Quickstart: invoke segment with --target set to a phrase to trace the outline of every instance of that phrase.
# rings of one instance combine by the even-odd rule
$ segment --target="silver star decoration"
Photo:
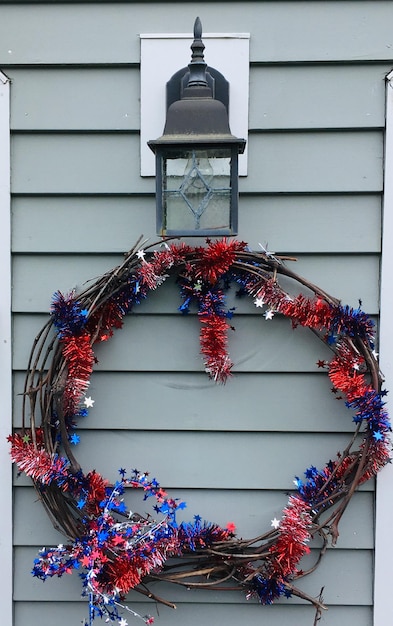
[[[259,245],[264,253],[267,257],[271,257],[274,258],[275,252],[271,251],[268,250],[268,243],[264,244],[266,245],[264,247],[261,243],[257,244]]]
[[[257,244],[260,246],[263,252],[266,256],[268,258],[270,258],[276,261],[277,263],[282,264],[281,260],[276,257],[275,254],[277,253],[268,250],[268,243],[264,244],[266,245],[264,247],[261,243]]]
[[[94,404],[95,401],[90,397],[86,397],[84,400],[84,405],[88,408],[92,408]]]
[[[271,521],[271,525],[274,529],[278,529],[280,525],[280,519],[279,521],[276,517],[272,520]]]
[[[138,251],[136,255],[139,260],[144,261],[145,253],[143,249],[139,250]]]
[[[274,311],[270,309],[271,310],[267,310],[264,314],[265,320],[272,320],[274,316]]]
[[[261,298],[256,298],[254,301],[254,303],[257,308],[261,308],[263,307],[265,303],[263,299]]]

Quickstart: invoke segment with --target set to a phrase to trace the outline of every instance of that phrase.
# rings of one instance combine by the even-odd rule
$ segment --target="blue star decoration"
[[[69,437],[69,441],[74,445],[77,445],[80,441],[80,437],[75,433],[74,433]]]

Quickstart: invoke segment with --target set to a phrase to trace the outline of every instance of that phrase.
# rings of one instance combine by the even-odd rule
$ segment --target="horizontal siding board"
[[[54,256],[38,255],[13,255],[13,311],[18,312],[48,312],[53,294],[58,290],[67,293],[74,289],[79,292],[87,286],[85,282],[94,279],[122,262],[122,256],[108,255],[58,255]],[[288,262],[290,269],[340,299],[346,304],[357,307],[360,298],[362,302],[362,307],[371,314],[377,313],[379,308],[378,278],[379,272],[379,255],[336,255],[332,257],[317,255],[297,256],[297,262]],[[178,308],[181,303],[179,290],[172,280],[156,291],[151,292],[147,299],[134,309],[135,313],[173,313],[178,315]],[[236,283],[227,293],[227,308],[236,307],[235,313],[262,313],[254,307],[252,298],[236,298]],[[283,277],[278,282],[291,293],[296,295],[302,290],[299,284]],[[45,275],[45,281],[40,280]]]
[[[102,431],[84,432],[79,429],[81,440],[75,450],[75,455],[80,461],[85,472],[95,469],[110,481],[115,481],[121,467],[128,469],[136,467],[141,471],[149,471],[150,475],[156,477],[165,488],[234,489],[254,490],[258,489],[289,490],[294,488],[293,482],[295,475],[301,476],[306,469],[312,465],[322,469],[329,460],[334,460],[338,452],[346,447],[351,437],[347,434],[334,434],[326,433],[318,437],[313,433],[270,433],[196,432],[190,433],[174,431],[167,432],[151,431]],[[366,492],[374,489],[371,481],[365,484]],[[16,477],[16,484],[30,484],[21,481]],[[141,495],[139,508],[144,506]]]
[[[207,378],[205,373],[116,373],[94,372],[88,391],[95,401],[94,409],[90,411],[88,418],[78,421],[82,429],[111,429],[209,431],[290,431],[295,430],[305,432],[353,432],[352,413],[330,393],[331,387],[327,375],[319,370],[312,374],[235,374],[225,386],[215,384]],[[22,394],[24,386],[24,375],[20,372],[14,377],[14,427],[20,427],[22,417]],[[124,393],[127,388],[132,394],[131,407],[128,395]]]
[[[252,67],[250,74],[250,129],[327,128],[384,127],[385,118],[384,86],[385,78],[391,67],[390,65],[375,66],[371,65],[357,66],[347,65],[339,66],[321,65],[319,66],[284,66]]]
[[[109,343],[99,344],[95,351],[98,360],[97,371],[135,371],[194,372],[203,371],[202,359],[199,353],[199,323],[195,316],[146,316],[134,315],[126,318],[122,331],[116,333]],[[315,371],[317,359],[330,359],[332,352],[307,329],[299,328],[293,331],[288,320],[277,317],[268,322],[261,316],[238,316],[235,321],[236,332],[231,332],[229,339],[229,352],[235,365],[233,371],[246,372],[300,372]],[[14,316],[13,347],[14,369],[24,371],[27,365],[32,343],[37,333],[49,316],[19,314]]]
[[[393,18],[393,7],[389,0],[370,2],[298,2],[243,2],[241,12],[237,3],[210,2],[204,6],[203,22],[204,32],[251,32],[251,60],[255,62],[365,60],[391,60],[393,41],[390,25]],[[184,3],[180,12],[177,2],[165,2],[165,10],[155,3],[118,3],[114,11],[111,3],[98,3],[93,12],[90,4],[63,4],[11,5],[2,9],[4,30],[0,45],[0,64],[101,63],[137,63],[140,57],[139,33],[190,33],[195,17],[195,6],[191,3]]]
[[[368,574],[372,566],[372,553],[366,550],[352,551],[329,551],[325,556],[318,570],[310,576],[297,581],[297,586],[314,596],[318,596],[321,587],[325,586],[323,595],[326,604],[350,605],[355,604],[366,606],[371,605],[371,582]],[[53,600],[60,601],[66,600],[75,601],[79,599],[81,586],[80,579],[75,574],[57,579],[56,578],[43,582],[30,576],[31,564],[36,554],[34,548],[16,548],[15,555],[17,576],[15,580],[14,600],[31,600],[32,602]],[[153,587],[157,594],[177,603],[197,603],[199,612],[199,603],[217,603],[236,605],[243,605],[243,620],[250,607],[257,606],[260,619],[272,608],[259,606],[253,602],[247,602],[242,592],[225,592],[214,590],[200,590],[191,592],[184,588],[167,584],[158,584]],[[130,595],[131,606],[139,607],[142,597],[135,592]],[[295,598],[283,601],[285,607],[305,602]],[[154,605],[150,605],[151,612]]]
[[[53,294],[58,290],[64,293],[68,293],[75,289],[78,293],[87,287],[89,283],[121,263],[124,258],[120,255],[98,255],[76,256],[38,256],[14,256],[13,263],[13,281],[15,298],[23,297],[22,293],[27,289],[25,302],[29,303],[26,310],[48,312],[50,308]],[[28,285],[29,279],[33,283],[29,289]],[[45,275],[45,282],[40,278]],[[37,305],[41,300],[42,306]],[[176,310],[176,302],[173,308]]]
[[[382,169],[383,135],[380,131],[351,132],[264,133],[249,136],[249,177],[239,179],[240,192],[373,192],[382,190]],[[14,136],[12,142],[12,192],[17,193],[151,193],[155,190],[153,178],[146,179],[139,176],[139,137],[131,134],[104,134],[61,135],[19,134]]]
[[[139,176],[139,137],[127,134],[81,135],[33,135],[15,135],[11,143],[12,155],[11,160],[13,171],[11,186],[13,192],[36,193],[42,192],[49,193],[57,192],[86,193],[90,192],[107,193],[145,193],[154,191],[154,179],[144,179]]]
[[[372,579],[371,574],[373,566],[373,558],[372,551],[361,550],[353,551],[341,551],[329,550],[326,554],[320,565],[312,575],[296,581],[296,585],[310,595],[316,597],[323,589],[323,599],[328,606],[334,604],[347,604],[368,605],[372,604]],[[311,554],[301,561],[304,570],[308,565],[312,567],[315,563],[315,555]],[[355,571],[357,575],[353,576]]]
[[[327,196],[276,196],[241,198],[239,206],[239,234],[256,249],[258,242],[267,243],[274,251],[294,251],[298,253],[324,252],[332,254],[358,252],[379,252],[381,245],[380,229],[381,225],[381,200],[379,195]],[[331,232],[332,224],[335,224],[334,237]]]
[[[287,502],[287,495],[278,491],[252,491],[214,490],[216,491],[198,489],[194,490],[181,489],[168,492],[170,496],[178,498],[187,503],[187,508],[179,513],[178,521],[190,521],[196,513],[204,519],[226,526],[229,521],[233,521],[236,525],[238,537],[256,537],[269,527],[274,516],[279,519]],[[15,501],[14,545],[21,546],[57,545],[65,539],[53,526],[38,498],[37,492],[31,487],[18,487],[14,490]],[[336,549],[371,549],[374,544],[373,531],[373,500],[374,496],[372,492],[357,492],[353,498],[345,514],[340,522],[340,535]],[[132,504],[132,500],[127,494],[127,501]]]
[[[382,134],[376,131],[365,133],[360,132],[294,133],[265,133],[249,136],[249,176],[245,179],[240,179],[239,187],[241,191],[279,192],[326,191],[380,191],[382,187],[382,155],[383,141]]]
[[[154,197],[123,198],[119,197],[75,197],[17,197],[12,199],[13,252],[123,252],[132,247],[141,234],[156,241],[155,226],[155,202]]]
[[[11,98],[11,128],[21,130],[40,130],[44,129],[55,130],[134,130],[139,128],[140,102],[139,71],[134,68],[70,69],[11,69],[9,75],[12,82]]]
[[[252,66],[250,72],[250,117],[249,124],[252,129],[350,128],[372,128],[384,126],[384,85],[385,77],[392,67],[388,64],[356,66],[350,65],[334,66],[322,64],[315,66]],[[8,74],[12,82],[11,129],[19,130],[138,130],[140,126],[140,98],[139,71],[138,67],[66,68],[32,68],[26,69],[10,68]]]
[[[282,486],[280,487],[269,485],[265,488],[262,486],[255,487],[253,484],[248,490],[248,481],[246,486],[238,487],[236,485],[232,487],[224,486],[213,486],[214,492],[224,490],[230,490],[234,496],[241,490],[245,490],[251,492],[258,490],[259,494],[263,491],[278,491],[279,493],[288,495],[293,486],[293,482],[292,478],[296,475],[288,469],[287,484],[292,483],[287,487]],[[31,479],[22,474],[21,475],[14,466],[13,485],[14,488],[22,488],[31,486]],[[162,485],[169,491],[173,491],[173,495],[177,497],[177,494],[186,491],[198,489],[207,490],[211,487],[206,485],[198,486],[177,486],[173,487],[163,482]],[[375,480],[372,479],[362,484],[359,488],[359,492],[375,493]],[[114,482],[118,477],[118,469],[117,465],[113,465],[104,477]],[[140,504],[142,500],[138,500],[138,509],[142,509],[144,503]],[[300,474],[306,469],[303,462]],[[319,464],[323,467],[327,461],[325,460]],[[150,466],[146,468],[146,462],[144,462],[145,469],[150,471]],[[82,468],[88,472],[88,468],[86,465]],[[283,507],[287,502],[287,498],[283,502]],[[347,434],[346,444],[349,438]],[[96,466],[97,462],[94,462],[94,466]],[[170,456],[174,456],[172,452]],[[121,461],[125,459],[118,459]],[[161,477],[157,475],[156,478]],[[211,514],[209,517],[213,517]]]
[[[380,252],[380,232],[381,204],[380,195],[317,196],[242,196],[239,206],[239,238],[248,242],[253,249],[257,248],[259,242],[269,245],[274,251],[295,251],[299,253],[326,252],[330,253],[371,252]],[[14,197],[12,205],[12,248],[14,252],[56,252],[85,252],[94,253],[123,252],[131,247],[141,233],[155,241],[155,198],[84,197]]]
[[[176,611],[164,606],[155,607],[153,603],[139,603],[137,608],[141,615],[152,614],[156,617],[156,626],[198,626],[202,623],[207,624],[224,624],[228,626],[254,626],[262,620],[269,619],[268,626],[287,626],[312,624],[315,614],[315,610],[312,606],[294,605],[291,600],[286,604],[278,604],[271,606],[261,606],[251,600],[246,607],[241,605],[204,604],[199,602],[197,610],[190,604],[178,603]],[[15,626],[24,626],[28,623],[43,626],[53,626],[54,618],[57,626],[70,626],[70,624],[79,624],[87,614],[87,606],[77,602],[25,602],[17,601],[15,605]],[[328,611],[324,611],[319,624],[323,626],[339,626],[353,624],[357,626],[369,626],[372,622],[372,608],[367,606],[331,606]]]
[[[298,261],[289,266],[297,273],[322,288],[333,296],[339,298],[343,304],[347,304],[355,308],[359,306],[359,299],[362,303],[362,308],[370,314],[376,314],[379,310],[379,257],[373,255],[343,256],[337,255],[331,256],[311,256],[305,257],[298,256]],[[299,291],[299,286],[291,283],[289,290],[296,295]],[[286,282],[282,281],[283,287]]]

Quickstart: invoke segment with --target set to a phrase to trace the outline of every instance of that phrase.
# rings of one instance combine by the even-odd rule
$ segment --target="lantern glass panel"
[[[232,148],[216,148],[200,149],[195,148],[176,150],[165,154],[163,165],[163,216],[164,232],[169,233],[174,233],[178,231],[196,234],[205,234],[206,230],[211,234],[231,233],[231,224],[232,186],[231,182]]]

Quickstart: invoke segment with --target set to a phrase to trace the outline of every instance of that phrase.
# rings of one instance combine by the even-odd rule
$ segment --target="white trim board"
[[[187,66],[191,59],[190,46],[193,40],[191,34],[141,34],[141,102],[140,106],[141,116],[140,150],[141,160],[141,176],[155,176],[155,158],[147,144],[148,140],[156,139],[162,135],[166,116],[166,84],[174,73],[183,67]],[[249,34],[202,34],[202,39],[205,44],[204,58],[207,64],[221,72],[230,83],[230,94],[229,117],[231,131],[236,137],[248,139],[249,65]],[[239,176],[247,176],[247,145],[245,153],[239,156]]]
[[[393,390],[393,334],[391,328],[393,320],[393,214],[393,71],[387,76],[386,91],[386,124],[385,147],[383,212],[382,227],[382,250],[381,273],[379,348],[380,356],[380,367],[386,379],[386,388]],[[392,621],[393,612],[391,603],[393,551],[393,544],[390,538],[393,518],[393,464],[389,464],[377,477],[376,501],[375,538],[374,614],[374,626],[385,626]],[[388,394],[387,403],[391,420],[393,416],[393,400]]]
[[[2,623],[12,626],[13,620],[13,605],[12,601],[13,577],[12,530],[12,471],[9,450],[9,445],[6,438],[12,431],[12,389],[11,366],[11,246],[10,219],[10,96],[9,79],[0,71],[0,373],[0,396],[1,402],[0,425],[0,497],[2,512],[0,519],[0,560],[4,574],[2,578],[2,605],[1,609]]]

